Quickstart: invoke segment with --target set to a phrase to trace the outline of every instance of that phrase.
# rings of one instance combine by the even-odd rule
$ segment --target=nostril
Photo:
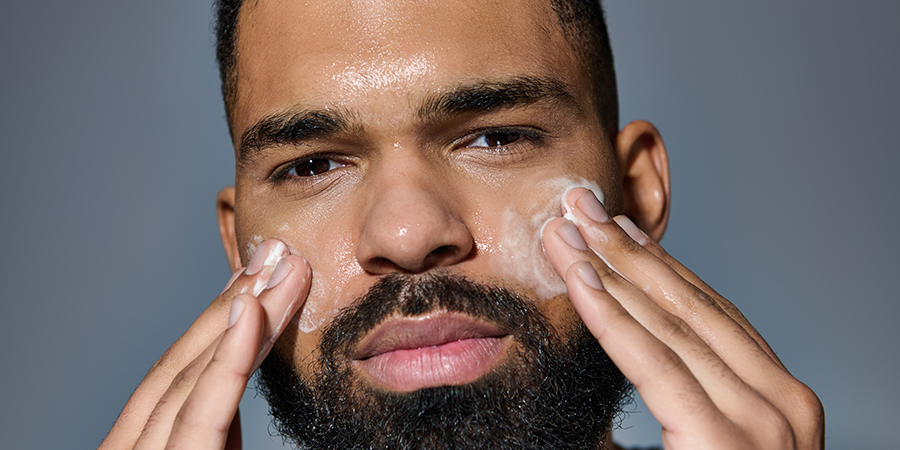
[[[431,253],[436,256],[443,257],[449,256],[452,257],[456,257],[459,251],[458,247],[450,245],[445,245],[434,249]]]
[[[459,247],[452,245],[444,245],[433,249],[426,258],[425,264],[430,267],[442,265],[446,261],[450,261],[457,260],[461,255],[459,254],[461,250]]]
[[[369,262],[372,268],[375,272],[380,273],[386,272],[388,271],[402,269],[395,264],[389,259],[384,257],[373,257]]]

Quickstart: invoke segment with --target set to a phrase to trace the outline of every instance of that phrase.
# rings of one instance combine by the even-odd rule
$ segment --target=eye
[[[524,139],[527,137],[524,133],[513,131],[492,131],[481,135],[463,145],[466,148],[471,148],[480,147],[491,148],[504,147]]]
[[[321,158],[304,158],[294,161],[283,170],[281,174],[275,174],[285,178],[308,178],[323,174],[327,172],[348,166],[333,159]]]

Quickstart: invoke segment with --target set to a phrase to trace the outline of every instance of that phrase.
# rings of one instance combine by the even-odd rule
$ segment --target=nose
[[[376,176],[368,188],[369,193],[364,226],[356,251],[356,256],[363,269],[370,273],[380,275],[398,271],[410,273],[422,273],[432,269],[450,266],[467,259],[474,249],[474,238],[456,209],[461,203],[441,181],[441,177],[414,170],[390,170]]]

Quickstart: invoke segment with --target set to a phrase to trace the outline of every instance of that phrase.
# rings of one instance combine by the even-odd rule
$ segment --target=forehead
[[[412,106],[418,98],[468,82],[524,76],[551,76],[574,85],[579,73],[548,1],[518,0],[489,1],[479,0],[445,1],[395,0],[260,0],[246,3],[239,16],[237,40],[237,94],[235,108],[235,131],[238,135],[256,119],[301,105],[318,107],[334,106],[387,119]]]

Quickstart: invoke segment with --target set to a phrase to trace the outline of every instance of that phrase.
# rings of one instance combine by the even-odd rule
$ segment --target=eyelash
[[[339,155],[327,154],[311,154],[291,161],[276,169],[269,178],[269,182],[276,183],[288,181],[300,183],[311,183],[315,179],[341,168],[346,167],[352,163],[340,161],[343,159]],[[314,173],[308,176],[292,175],[290,173],[298,168],[302,165],[310,163],[314,161],[321,162],[329,162],[329,167],[325,171],[318,174]],[[330,167],[335,164],[339,167]]]
[[[532,128],[510,127],[502,127],[477,130],[461,140],[454,146],[454,150],[473,149],[487,149],[492,154],[505,155],[513,152],[512,147],[518,147],[524,145],[534,145],[544,138],[544,134]],[[328,154],[310,154],[292,161],[276,169],[269,178],[269,182],[276,183],[288,181],[300,183],[312,183],[317,178],[324,176],[333,171],[350,165],[350,163],[342,162],[340,155]],[[328,161],[329,167],[321,173],[314,173],[308,176],[293,175],[289,174],[304,164],[308,164],[314,161]],[[475,146],[471,144],[491,135],[519,136],[514,140],[504,145],[488,146]],[[331,167],[335,163],[339,167]]]
[[[531,128],[509,127],[493,128],[476,131],[465,138],[455,147],[458,149],[474,149],[478,148],[489,149],[494,153],[505,153],[510,151],[511,147],[532,144],[541,141],[543,137],[543,133]],[[519,135],[517,139],[505,145],[489,146],[471,146],[472,143],[485,138],[490,135]]]

